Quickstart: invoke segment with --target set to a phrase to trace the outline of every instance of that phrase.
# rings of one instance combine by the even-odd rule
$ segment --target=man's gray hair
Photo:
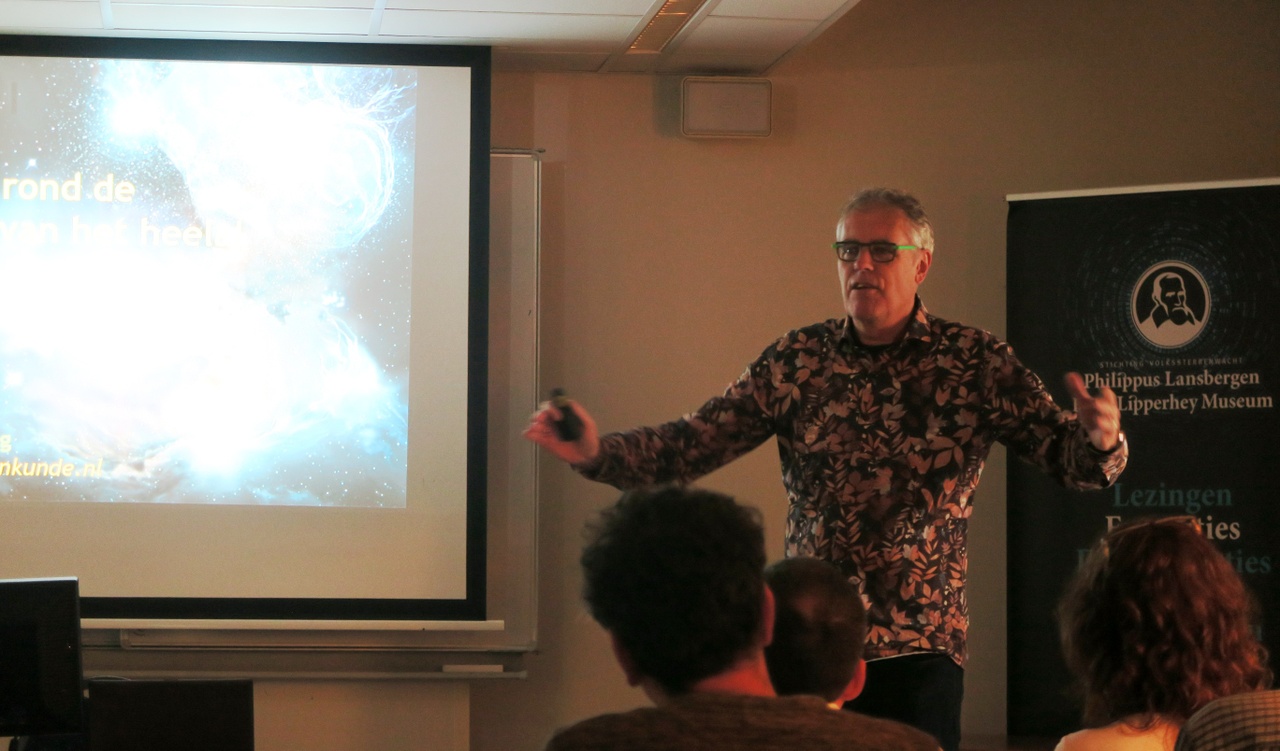
[[[880,207],[887,207],[899,210],[904,214],[912,226],[917,246],[930,250],[934,248],[934,237],[931,223],[920,201],[912,195],[900,189],[881,187],[862,189],[848,200],[840,215],[841,220],[850,213]]]

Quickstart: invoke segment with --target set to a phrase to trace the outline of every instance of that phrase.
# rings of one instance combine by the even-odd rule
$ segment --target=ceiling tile
[[[10,33],[18,30],[57,29],[82,29],[102,27],[101,7],[97,1],[80,2],[72,0],[7,0],[0,4],[0,18],[3,18],[3,29]]]
[[[854,5],[859,0],[789,0],[783,3],[776,0],[722,0],[711,12],[710,16],[773,19],[785,19],[819,21],[824,21]]]
[[[304,9],[309,8],[328,8],[361,9],[369,13],[373,7],[373,0],[271,0],[267,3],[260,0],[199,0],[195,2],[188,0],[126,0],[133,5],[148,5],[169,6],[175,9],[180,9],[185,7],[198,8],[205,6],[230,6],[253,7],[265,9],[276,8]],[[115,0],[113,6],[125,3]],[[97,0],[91,0],[96,4]]]
[[[481,44],[488,43],[519,47],[545,47],[551,44],[571,44],[576,47],[610,51],[626,41],[636,23],[636,19],[620,16],[586,16],[555,14],[490,13],[386,10],[378,33],[390,35],[469,39]]]
[[[627,45],[662,4],[662,0],[0,0],[0,33],[20,33],[206,39],[235,39],[493,45],[495,64],[515,70],[560,70],[605,72],[762,72],[821,32],[859,0],[712,0],[707,11],[699,14],[663,53],[654,55],[625,54]]]
[[[168,6],[127,3],[112,3],[113,26],[118,29],[206,32],[241,32],[271,34],[368,34],[370,23],[370,11],[355,9],[334,9],[214,6]]]
[[[386,8],[394,9],[520,13],[543,14],[598,15],[624,15],[636,17],[646,15],[654,4],[656,0],[539,0],[535,2],[528,0],[387,0]]]

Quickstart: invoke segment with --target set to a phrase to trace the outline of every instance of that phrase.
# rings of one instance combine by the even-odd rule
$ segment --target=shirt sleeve
[[[774,355],[781,347],[780,343],[765,350],[723,394],[709,400],[694,412],[664,424],[608,434],[601,437],[599,454],[593,461],[573,467],[584,477],[623,489],[672,482],[687,483],[725,465],[755,448],[774,434],[776,424],[772,405],[776,379],[784,376]]]
[[[996,429],[997,438],[1022,459],[1038,467],[1064,487],[1080,490],[1095,490],[1111,486],[1126,466],[1128,457],[1128,446],[1121,433],[1120,443],[1111,451],[1103,452],[1094,448],[1074,412],[1060,408],[1048,393],[1039,377],[1019,361],[1008,344],[994,340],[986,359],[984,385],[988,393],[989,418]]]

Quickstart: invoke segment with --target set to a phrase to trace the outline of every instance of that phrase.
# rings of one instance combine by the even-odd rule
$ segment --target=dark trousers
[[[844,704],[844,708],[868,715],[900,721],[929,733],[937,738],[943,751],[958,751],[960,744],[960,726],[964,671],[948,656],[937,653],[922,653],[867,662],[867,682],[860,697]]]

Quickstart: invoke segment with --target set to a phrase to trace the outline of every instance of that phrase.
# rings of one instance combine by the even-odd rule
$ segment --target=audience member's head
[[[862,659],[866,630],[866,613],[857,588],[831,563],[813,558],[792,558],[776,562],[765,570],[765,578],[776,602],[773,641],[764,649],[770,676],[778,695],[811,694],[820,696],[830,703],[847,701],[859,695],[865,678],[865,664]]]
[[[1193,516],[1135,520],[1112,529],[1092,550],[1059,603],[1059,628],[1066,662],[1084,691],[1084,723],[1096,727],[1133,717],[1141,727],[1163,720],[1179,725],[1198,709],[1218,697],[1264,687],[1271,681],[1264,650],[1253,631],[1257,611],[1253,599],[1230,562],[1202,534]]]
[[[773,624],[765,622],[766,598],[763,572],[765,561],[763,532],[758,511],[738,505],[732,498],[715,492],[679,487],[629,491],[588,528],[588,543],[580,559],[584,570],[584,597],[594,618],[611,634],[616,652],[633,686],[648,677],[670,696],[686,693],[698,682],[721,673],[752,653],[759,657]]]

